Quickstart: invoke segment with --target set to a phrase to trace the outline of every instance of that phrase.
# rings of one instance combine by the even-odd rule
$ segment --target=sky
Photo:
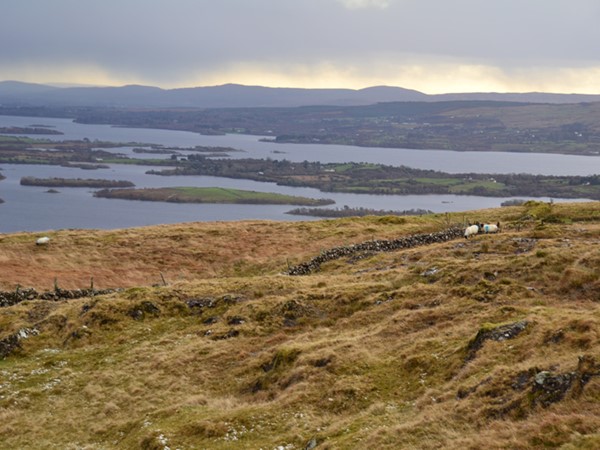
[[[362,89],[371,86],[398,86],[431,94],[455,92],[544,92],[600,94],[600,1],[596,0],[3,0],[0,9],[0,79],[49,84],[119,85],[136,84],[171,88],[220,85],[230,83],[279,87]]]

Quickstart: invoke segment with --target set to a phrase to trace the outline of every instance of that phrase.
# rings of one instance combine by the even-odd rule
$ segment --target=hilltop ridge
[[[383,102],[415,102],[470,101],[482,100],[541,103],[572,103],[600,101],[600,95],[580,94],[564,94],[535,92],[525,93],[468,93],[426,94],[416,90],[393,86],[372,86],[361,89],[325,88],[318,89],[283,87],[251,86],[238,84],[230,84],[169,89],[163,89],[153,86],[130,85],[122,86],[90,86],[60,87],[15,81],[0,81],[0,106],[31,106],[110,107],[177,108],[290,107],[317,105],[335,105],[339,106],[368,105]]]
[[[600,279],[600,206],[598,202],[560,204],[529,202],[522,206],[415,217],[369,217],[290,223],[258,221],[184,224],[109,231],[61,230],[44,233],[51,238],[48,246],[34,246],[39,233],[0,235],[0,290],[11,291],[31,286],[39,290],[89,288],[92,276],[95,289],[121,288],[68,300],[28,300],[0,309],[0,438],[12,448],[105,448],[182,449],[281,448],[294,449],[381,448],[594,448],[600,445],[600,327]],[[376,245],[358,245],[438,232],[468,221],[501,221],[502,232],[465,239],[460,237],[380,251]],[[307,275],[289,276],[286,271],[334,248],[356,249],[325,261]]]

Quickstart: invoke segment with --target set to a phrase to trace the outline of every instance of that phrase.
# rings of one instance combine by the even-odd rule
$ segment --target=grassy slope
[[[34,247],[32,234],[6,235],[0,239],[0,281],[6,289],[19,283],[48,289],[56,275],[62,287],[83,287],[93,273],[96,287],[130,287],[119,294],[63,302],[28,302],[0,310],[0,338],[26,327],[40,332],[22,341],[22,350],[0,362],[0,439],[9,448],[123,448],[170,449],[303,448],[314,438],[320,448],[537,448],[541,447],[596,448],[600,445],[600,377],[593,376],[579,395],[571,389],[562,400],[545,407],[535,402],[530,374],[546,370],[556,374],[575,371],[580,354],[600,358],[600,280],[600,204],[535,205],[462,214],[403,218],[368,218],[300,223],[258,222],[192,224],[111,231],[60,231],[51,233],[51,246]],[[306,261],[324,248],[442,228],[446,222],[465,219],[499,220],[506,226],[502,233],[405,250],[343,259],[325,264],[319,273],[303,277],[281,275],[287,264]],[[527,329],[512,340],[486,341],[469,362],[467,347],[479,330],[527,319]],[[163,272],[170,286],[148,287],[159,280],[158,272]],[[20,268],[13,275],[6,267]]]

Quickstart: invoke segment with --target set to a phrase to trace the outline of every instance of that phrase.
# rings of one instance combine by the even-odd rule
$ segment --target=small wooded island
[[[165,188],[123,189],[104,189],[94,193],[94,197],[135,200],[171,202],[178,203],[219,203],[242,204],[286,204],[308,206],[326,205],[336,203],[330,199],[317,199],[279,194],[214,187],[171,187]]]
[[[63,135],[64,133],[57,130],[47,128],[42,126],[22,127],[16,127],[13,126],[9,127],[0,127],[0,134],[15,134],[38,135]]]
[[[26,177],[22,177],[20,181],[20,185],[31,186],[58,187],[77,187],[100,188],[122,188],[135,186],[133,182],[121,180],[93,179],[84,179],[78,178],[74,179],[60,178],[46,178]]]

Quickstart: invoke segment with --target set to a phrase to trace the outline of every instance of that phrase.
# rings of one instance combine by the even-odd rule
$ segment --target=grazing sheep
[[[499,222],[496,224],[480,224],[480,230],[485,233],[495,233],[499,232],[500,228],[500,224]]]
[[[49,243],[50,239],[49,237],[45,236],[44,237],[38,238],[36,241],[36,245],[45,245]]]
[[[464,236],[467,240],[470,236],[475,235],[479,232],[479,226],[475,224],[476,225],[471,225],[466,228],[464,234]]]

